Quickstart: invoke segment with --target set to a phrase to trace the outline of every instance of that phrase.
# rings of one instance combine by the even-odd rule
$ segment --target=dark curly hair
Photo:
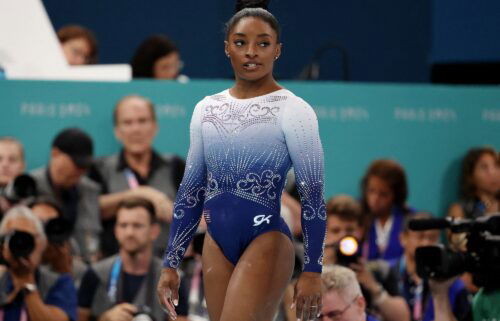
[[[381,179],[387,183],[392,191],[394,196],[394,204],[403,209],[407,209],[405,204],[408,196],[407,178],[404,170],[402,166],[394,160],[384,159],[380,159],[372,162],[368,168],[361,182],[362,198],[362,205],[365,212],[369,212],[366,196],[368,182],[371,177],[375,176]]]
[[[500,165],[500,160],[499,156],[493,148],[489,147],[480,147],[476,148],[473,148],[469,150],[463,159],[462,164],[462,168],[460,184],[460,195],[462,199],[472,199],[478,196],[476,194],[477,192],[476,187],[473,181],[473,176],[475,168],[479,160],[484,154],[488,154],[492,156],[496,159],[496,163]]]
[[[153,70],[155,62],[160,58],[179,51],[175,44],[167,37],[163,35],[155,35],[148,38],[140,44],[133,57],[131,63],[133,78],[154,78]]]

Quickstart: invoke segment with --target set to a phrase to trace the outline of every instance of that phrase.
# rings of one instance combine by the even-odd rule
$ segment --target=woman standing
[[[274,63],[281,55],[280,28],[276,18],[264,8],[267,2],[257,4],[239,3],[242,8],[226,24],[225,52],[232,65],[236,80],[233,87],[222,92],[205,98],[195,106],[191,123],[191,140],[184,178],[176,198],[168,248],[165,255],[163,272],[158,287],[158,297],[170,312],[172,318],[176,316],[171,303],[176,303],[179,278],[176,270],[203,214],[208,228],[203,251],[203,274],[210,320],[272,320],[293,271],[294,253],[290,232],[280,215],[280,200],[288,170],[293,166],[302,203],[301,217],[305,249],[303,271],[297,282],[294,296],[298,318],[305,320],[313,319],[321,309],[321,273],[326,214],[323,197],[323,153],[318,131],[317,119],[311,107],[304,101],[279,85],[272,75]]]

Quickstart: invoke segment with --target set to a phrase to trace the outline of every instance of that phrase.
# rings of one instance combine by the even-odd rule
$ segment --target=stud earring
[[[275,56],[274,58],[276,61],[279,57],[280,56]]]

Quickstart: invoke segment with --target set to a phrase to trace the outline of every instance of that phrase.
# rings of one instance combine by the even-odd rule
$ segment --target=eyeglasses
[[[340,320],[340,319],[342,316],[352,305],[359,297],[360,296],[356,296],[345,308],[339,311],[339,310],[330,311],[330,312],[324,314],[322,313],[318,316],[317,320],[324,320],[325,317],[331,320],[336,321]]]

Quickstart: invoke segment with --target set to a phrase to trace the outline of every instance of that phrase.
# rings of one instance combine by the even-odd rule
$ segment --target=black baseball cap
[[[81,168],[88,168],[92,164],[93,158],[93,143],[91,137],[85,132],[78,128],[67,128],[58,133],[53,142],[51,147],[56,147],[62,152],[70,156],[70,157],[77,166]]]

